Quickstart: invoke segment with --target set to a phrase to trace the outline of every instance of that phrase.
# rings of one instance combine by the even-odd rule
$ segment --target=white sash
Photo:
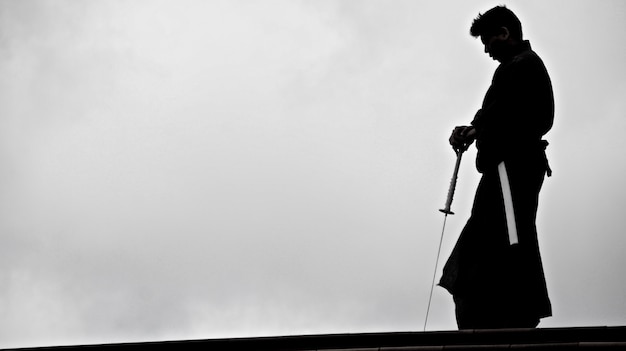
[[[510,245],[518,244],[518,235],[516,225],[513,203],[508,175],[506,169],[505,165],[503,160],[498,166],[498,171],[503,195],[506,218],[509,240]]]

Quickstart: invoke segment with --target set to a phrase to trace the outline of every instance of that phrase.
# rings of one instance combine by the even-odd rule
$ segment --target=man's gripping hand
[[[472,144],[476,137],[476,129],[472,126],[457,126],[452,132],[449,141],[455,151],[455,152],[467,150],[470,145]]]

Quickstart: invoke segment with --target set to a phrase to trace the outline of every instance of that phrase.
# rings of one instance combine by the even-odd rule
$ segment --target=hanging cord
[[[439,211],[445,214],[444,219],[440,240],[433,275],[427,309],[423,330],[426,331],[427,324],[431,305],[439,259],[445,230],[446,222],[448,214],[454,215],[450,208],[453,200],[455,190],[458,177],[458,174],[463,152],[468,148],[464,147],[465,148],[456,149],[455,151],[457,156],[454,169],[452,178],[450,184],[446,201],[444,209],[440,209]]]

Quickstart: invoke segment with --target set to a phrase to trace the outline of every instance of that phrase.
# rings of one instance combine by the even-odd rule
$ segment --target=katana
[[[450,183],[447,197],[446,202],[443,209],[438,210],[445,214],[443,224],[435,265],[428,304],[423,330],[426,331],[426,329],[432,298],[435,282],[437,269],[442,245],[446,222],[448,214],[453,215],[455,213],[451,211],[451,207],[458,177],[459,170],[463,152],[465,151],[465,148],[460,148],[455,150],[457,156],[453,173]]]

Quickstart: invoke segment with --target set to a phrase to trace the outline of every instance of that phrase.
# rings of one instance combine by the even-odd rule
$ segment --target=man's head
[[[473,22],[470,30],[470,34],[475,37],[480,37],[485,47],[485,53],[489,54],[492,58],[501,62],[507,59],[511,54],[511,49],[518,43],[523,41],[523,37],[521,23],[516,15],[510,10],[504,6],[497,6],[478,16]]]

